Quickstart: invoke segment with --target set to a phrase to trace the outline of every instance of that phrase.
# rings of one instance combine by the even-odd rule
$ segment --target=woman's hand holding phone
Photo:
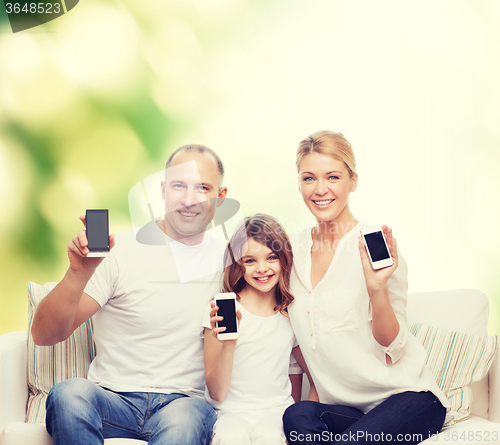
[[[398,266],[398,259],[396,241],[392,234],[392,230],[386,226],[382,226],[382,230],[393,264],[389,266],[378,269],[373,268],[362,237],[359,238],[359,249],[369,298],[370,298],[372,314],[372,333],[375,340],[381,345],[387,347],[394,341],[400,329],[400,326],[391,303],[389,293],[388,280]],[[391,365],[392,361],[388,354],[386,357],[386,364]]]
[[[67,249],[70,264],[69,269],[75,273],[81,273],[85,272],[89,273],[93,273],[98,266],[103,261],[104,257],[98,257],[88,258],[87,256],[90,252],[88,248],[88,242],[86,234],[86,230],[82,229],[69,241]],[[109,235],[109,242],[110,250],[115,244],[114,235]],[[83,214],[80,218],[85,228],[86,224],[86,218]]]
[[[359,241],[358,245],[367,288],[369,295],[387,287],[387,281],[397,267],[398,260],[396,240],[392,233],[392,229],[385,224],[382,229],[393,264],[390,266],[375,270],[373,268],[362,236],[359,236]]]

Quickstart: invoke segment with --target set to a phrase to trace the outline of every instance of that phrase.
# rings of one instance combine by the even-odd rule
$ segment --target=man
[[[202,315],[208,301],[217,292],[222,261],[223,244],[205,233],[217,207],[224,201],[227,191],[222,185],[223,167],[219,157],[211,150],[198,144],[180,147],[167,161],[165,179],[162,183],[162,194],[165,201],[165,216],[163,220],[146,225],[135,235],[133,230],[110,238],[111,254],[106,258],[88,258],[87,240],[84,229],[68,243],[69,267],[63,279],[38,306],[32,326],[33,340],[40,345],[50,345],[66,339],[82,323],[93,316],[94,332],[97,354],[89,369],[88,379],[69,379],[55,386],[50,393],[47,403],[47,429],[55,445],[102,444],[104,438],[117,437],[141,439],[151,444],[180,444],[199,445],[208,443],[216,417],[215,412],[204,400],[203,342],[200,336]]]

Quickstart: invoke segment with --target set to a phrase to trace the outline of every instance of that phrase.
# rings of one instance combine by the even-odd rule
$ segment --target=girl
[[[219,413],[212,445],[234,445],[259,444],[264,445],[285,444],[282,422],[283,411],[293,402],[288,374],[291,349],[297,344],[285,309],[294,299],[288,287],[292,265],[292,252],[288,237],[279,223],[270,216],[259,214],[246,219],[233,236],[225,253],[225,268],[223,278],[224,292],[235,292],[237,296],[237,317],[239,321],[239,339],[219,341],[216,336],[226,328],[216,328],[216,322],[223,319],[215,314],[218,308],[212,301],[204,321],[206,398]],[[299,363],[304,362],[297,346],[293,352]]]
[[[408,335],[406,317],[407,270],[405,262],[398,253],[392,231],[384,225],[383,229],[394,264],[383,269],[373,271],[359,233],[367,224],[356,221],[349,208],[349,195],[357,189],[358,179],[351,145],[341,134],[324,131],[312,135],[302,141],[297,151],[297,168],[299,175],[299,189],[306,205],[319,223],[314,227],[296,234],[292,241],[294,252],[294,266],[291,279],[291,287],[296,299],[289,309],[291,323],[316,386],[319,402],[307,401],[299,402],[288,409],[283,418],[286,435],[290,443],[311,445],[351,441],[368,444],[383,441],[405,441],[408,445],[420,442],[442,428],[448,402],[424,364],[425,353],[414,337]]]

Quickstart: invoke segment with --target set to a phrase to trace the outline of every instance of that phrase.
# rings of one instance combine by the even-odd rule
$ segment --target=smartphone
[[[87,235],[89,253],[86,257],[104,257],[109,255],[110,248],[109,245],[109,228],[108,209],[88,209],[86,212],[86,237]]]
[[[230,340],[238,338],[238,324],[236,314],[236,294],[231,292],[232,293],[220,293],[215,295],[215,303],[218,308],[217,315],[223,317],[223,320],[217,322],[217,327],[226,327],[225,331],[217,334],[217,338],[220,340]]]
[[[377,227],[378,228],[370,228],[362,230],[361,234],[364,240],[367,252],[373,269],[376,270],[391,266],[393,262],[391,255],[381,228]]]

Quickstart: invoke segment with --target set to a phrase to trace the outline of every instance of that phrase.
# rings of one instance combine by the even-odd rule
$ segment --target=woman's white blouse
[[[368,225],[361,222],[340,240],[331,264],[324,276],[313,290],[311,283],[311,249],[313,244],[310,229],[293,234],[290,238],[293,247],[294,261],[291,279],[291,287],[295,300],[288,309],[292,326],[314,381],[322,403],[350,405],[366,413],[391,395],[406,391],[430,391],[436,395],[444,406],[448,407],[448,400],[438,387],[432,375],[425,365],[425,351],[413,336],[408,333],[406,314],[407,288],[407,265],[398,250],[398,266],[388,282],[390,301],[400,325],[399,334],[388,348],[381,345],[373,338],[370,300],[366,288],[358,246],[358,237],[362,228]],[[392,365],[386,365],[386,354],[391,357]]]

